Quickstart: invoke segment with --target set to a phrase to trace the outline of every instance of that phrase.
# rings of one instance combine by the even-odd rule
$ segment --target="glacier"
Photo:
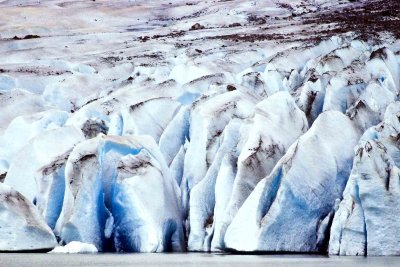
[[[0,1],[3,19],[0,32],[0,251],[52,251],[56,253],[105,252],[176,252],[317,253],[333,255],[400,255],[399,216],[400,118],[400,26],[395,12],[400,9],[399,1],[299,1],[189,1],[177,0],[166,4],[156,0],[116,1],[56,1]]]

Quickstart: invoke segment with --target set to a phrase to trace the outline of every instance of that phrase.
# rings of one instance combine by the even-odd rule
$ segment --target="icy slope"
[[[32,213],[44,234],[36,236],[38,248],[56,247],[51,229],[61,245],[76,241],[93,245],[100,251],[136,252],[191,251],[266,251],[317,252],[347,255],[398,255],[400,250],[396,233],[397,215],[390,217],[389,210],[396,210],[399,199],[396,184],[399,158],[398,125],[398,104],[400,92],[400,2],[395,0],[385,1],[296,1],[155,1],[10,1],[0,1],[0,180],[22,195],[30,211],[18,216],[21,221]],[[20,238],[0,250],[36,249]],[[21,205],[6,207],[5,212],[21,209]],[[3,220],[0,227],[8,226],[10,222]],[[12,229],[17,237],[22,229]]]

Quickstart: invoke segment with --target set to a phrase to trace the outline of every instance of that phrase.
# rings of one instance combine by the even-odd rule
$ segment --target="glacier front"
[[[316,253],[338,255],[400,255],[399,179],[400,157],[400,25],[398,0],[354,1],[347,0],[217,1],[176,0],[165,3],[155,0],[116,1],[1,1],[0,48],[0,251],[8,251],[101,252],[185,252]]]

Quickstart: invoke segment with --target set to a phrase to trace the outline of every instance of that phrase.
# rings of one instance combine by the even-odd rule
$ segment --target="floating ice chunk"
[[[97,253],[98,251],[96,247],[92,244],[84,243],[76,241],[73,241],[64,246],[58,246],[49,252],[47,253],[65,253],[69,254],[74,253],[79,253],[83,254],[92,253]]]
[[[24,196],[7,185],[0,183],[0,251],[45,250],[53,249],[57,244],[55,236],[42,217],[36,208]]]

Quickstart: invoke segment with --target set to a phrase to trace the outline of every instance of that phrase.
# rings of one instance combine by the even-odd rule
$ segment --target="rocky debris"
[[[195,24],[191,26],[190,30],[194,31],[192,30],[198,30],[205,29],[205,26],[204,26],[199,23],[195,23]]]
[[[24,40],[33,39],[42,38],[38,35],[28,34],[30,35],[26,35],[22,37],[15,36],[11,39],[14,40]]]

